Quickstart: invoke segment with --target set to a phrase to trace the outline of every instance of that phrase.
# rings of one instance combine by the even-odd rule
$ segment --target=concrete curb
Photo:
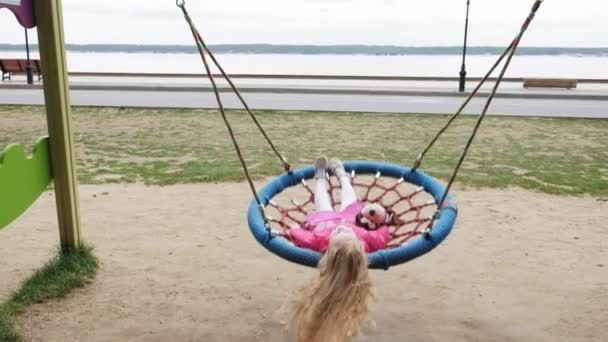
[[[441,91],[394,90],[373,90],[351,89],[346,88],[340,89],[316,88],[288,88],[266,87],[242,87],[238,89],[243,93],[263,93],[286,94],[350,95],[403,96],[444,97],[467,97],[471,92]],[[136,85],[71,85],[70,90],[114,91],[139,91],[162,92],[211,92],[214,90],[209,86],[176,86]],[[608,101],[608,95],[572,94],[533,93],[527,94],[516,92],[499,92],[496,94],[496,98],[544,99],[579,100]],[[41,90],[42,85],[6,84],[1,84],[0,89],[13,89],[22,90],[26,89]],[[224,93],[232,92],[231,87],[220,87],[219,90]],[[477,96],[484,97],[490,96],[488,92],[479,92]]]

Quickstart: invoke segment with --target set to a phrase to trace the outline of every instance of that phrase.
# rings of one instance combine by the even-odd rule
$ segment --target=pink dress
[[[387,226],[382,226],[376,230],[370,231],[356,225],[356,218],[364,206],[363,202],[357,201],[340,212],[328,211],[318,211],[309,214],[306,219],[306,225],[310,229],[300,228],[290,229],[290,235],[294,243],[299,247],[311,249],[324,253],[329,246],[330,239],[333,232],[339,225],[345,225],[352,229],[356,236],[361,241],[366,252],[371,253],[381,249],[385,249],[390,239],[390,232]]]

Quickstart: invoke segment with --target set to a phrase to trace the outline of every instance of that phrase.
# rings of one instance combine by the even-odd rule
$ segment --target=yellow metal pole
[[[44,90],[50,145],[51,162],[55,185],[55,192],[61,243],[61,247],[64,252],[80,246],[81,242],[80,219],[76,171],[75,166],[75,151],[71,123],[71,114],[64,39],[61,0],[35,0],[34,6],[36,16]]]

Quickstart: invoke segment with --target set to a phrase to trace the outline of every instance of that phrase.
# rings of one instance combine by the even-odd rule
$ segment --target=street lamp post
[[[32,69],[30,59],[29,43],[28,32],[27,27],[25,30],[26,47],[27,61],[26,67],[27,81],[29,85],[33,84],[33,80]]]
[[[466,58],[467,46],[468,34],[469,14],[470,0],[467,0],[466,18],[465,23],[465,30],[464,37],[463,52],[462,63],[460,72],[459,87],[459,92],[464,92],[465,90],[466,74],[467,76],[466,67]]]

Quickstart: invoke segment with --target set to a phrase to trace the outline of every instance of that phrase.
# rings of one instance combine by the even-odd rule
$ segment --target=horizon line
[[[299,55],[361,55],[378,56],[429,55],[461,55],[463,51],[463,46],[413,46],[348,44],[338,45],[256,44],[214,44],[209,46],[214,53],[233,54],[276,54]],[[100,43],[82,44],[67,43],[66,51],[75,52],[106,53],[154,53],[177,54],[197,54],[197,48],[193,45],[171,44],[104,44]],[[581,55],[604,57],[608,57],[608,47],[557,47],[523,46],[516,51],[518,55],[538,56]],[[466,51],[470,55],[499,55],[507,48],[498,46],[469,46]],[[0,44],[0,51],[22,51],[26,49],[26,44]],[[34,52],[38,51],[38,44],[30,44],[30,49]]]
[[[386,44],[366,44],[362,43],[350,44],[302,44],[280,43],[216,43],[207,45],[212,46],[259,46],[282,47],[360,47],[383,48],[458,48],[462,49],[463,45],[408,45]],[[148,43],[144,44],[140,43],[66,43],[66,46],[130,46],[153,47],[194,47],[194,44],[154,44]],[[559,46],[549,45],[545,46],[537,45],[522,45],[518,48],[531,49],[608,49],[608,46]],[[468,45],[467,48],[501,48],[505,50],[506,46],[498,45]],[[6,46],[25,47],[26,44],[22,43],[17,44],[11,43],[0,43],[0,46]],[[31,43],[30,46],[37,46],[37,43]]]

